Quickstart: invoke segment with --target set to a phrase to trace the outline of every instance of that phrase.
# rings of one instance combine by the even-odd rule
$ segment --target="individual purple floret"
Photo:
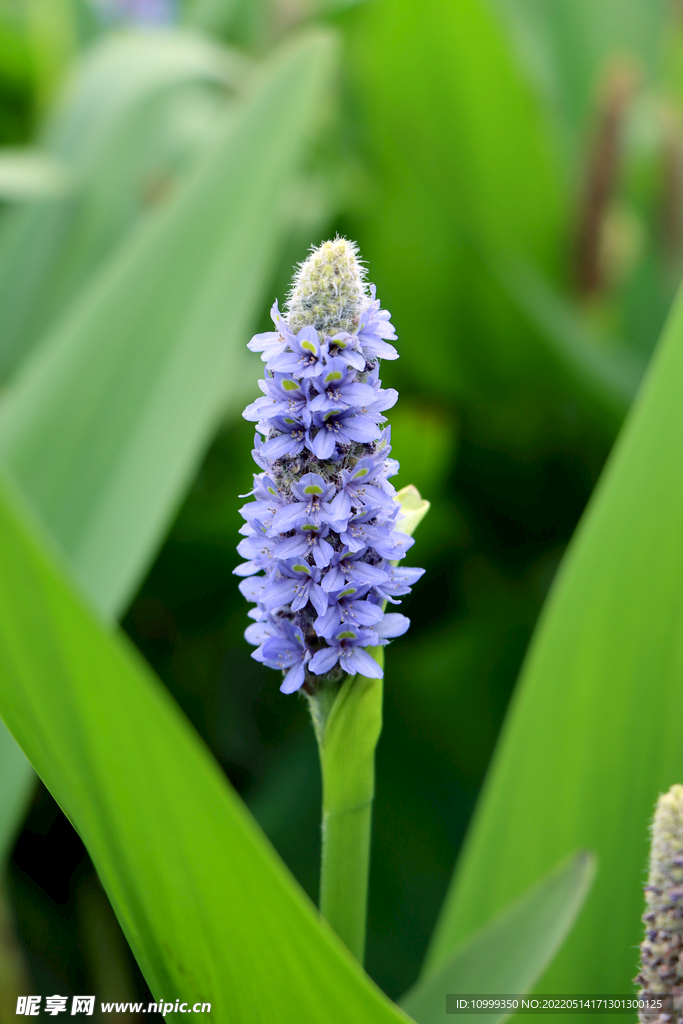
[[[253,499],[240,510],[245,522],[238,550],[245,560],[236,570],[243,595],[255,604],[245,638],[257,646],[253,658],[286,674],[280,690],[288,694],[303,687],[312,694],[324,678],[339,680],[345,672],[381,679],[382,669],[367,651],[403,634],[410,624],[405,616],[384,611],[387,602],[397,604],[424,570],[396,566],[414,541],[397,527],[401,511],[390,478],[398,472],[398,463],[390,457],[390,429],[383,414],[397,402],[397,392],[380,386],[379,359],[396,359],[395,332],[372,287],[366,285],[355,245],[339,237],[316,248],[299,269],[283,315],[275,302],[271,314],[276,330],[254,336],[247,347],[262,354],[266,373],[259,386],[264,395],[249,405],[243,415],[257,425],[253,458],[262,471],[254,475]]]

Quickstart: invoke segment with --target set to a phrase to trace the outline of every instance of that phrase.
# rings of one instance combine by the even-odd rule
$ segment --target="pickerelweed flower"
[[[258,648],[251,655],[257,660],[286,674],[280,690],[288,694],[303,687],[313,694],[323,678],[338,680],[346,673],[381,679],[382,669],[367,651],[405,633],[410,621],[399,613],[383,611],[387,602],[397,604],[424,570],[396,566],[414,541],[400,530],[400,507],[390,478],[398,472],[398,463],[390,457],[390,429],[383,414],[397,402],[397,391],[380,386],[379,359],[397,359],[394,328],[366,280],[353,243],[338,237],[315,248],[298,269],[284,315],[275,301],[271,314],[276,330],[254,336],[247,346],[265,361],[264,379],[258,383],[264,395],[248,406],[243,417],[257,423],[253,458],[262,471],[254,475],[253,499],[240,510],[245,522],[238,551],[246,561],[236,569],[243,595],[255,604],[245,637]]]
[[[651,1024],[683,1024],[683,786],[674,784],[668,792],[659,797],[652,827],[652,839],[648,883],[645,887],[647,909],[642,918],[645,924],[646,936],[641,945],[641,969],[634,981],[640,986],[639,998],[646,1001],[663,1000],[661,1009],[644,1008],[639,1011],[639,1020]]]

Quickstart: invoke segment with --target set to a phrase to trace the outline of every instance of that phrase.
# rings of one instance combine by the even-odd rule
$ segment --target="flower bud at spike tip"
[[[305,326],[313,326],[321,334],[353,333],[358,326],[360,312],[368,297],[365,281],[365,270],[358,261],[356,245],[342,238],[336,238],[313,250],[310,255],[298,268],[286,307],[288,324],[295,332]]]
[[[670,998],[663,1010],[640,1010],[639,1017],[640,1022],[668,1022],[672,1024],[683,1024],[683,968],[681,961],[683,950],[683,785],[673,785],[669,792],[659,797],[652,827],[652,836],[648,883],[645,887],[646,912],[643,916],[646,936],[640,947],[641,953],[641,969],[634,981],[641,986],[639,996],[642,1000],[665,996]]]
[[[380,678],[382,670],[366,649],[383,645],[409,628],[409,619],[395,612],[385,613],[385,603],[398,604],[424,570],[396,566],[414,541],[400,527],[401,508],[390,478],[398,472],[398,463],[390,457],[390,431],[383,413],[396,403],[397,392],[380,387],[379,360],[397,358],[394,329],[365,277],[354,243],[340,238],[321,244],[299,267],[284,316],[275,302],[271,314],[276,330],[254,336],[247,347],[261,354],[266,367],[260,386],[263,395],[245,409],[244,417],[257,423],[253,458],[262,471],[254,475],[253,499],[240,510],[245,522],[238,551],[247,560],[236,569],[243,595],[255,604],[245,638],[258,647],[252,657],[285,673],[281,689],[288,694],[303,687],[311,696],[326,682],[339,683],[346,674]]]

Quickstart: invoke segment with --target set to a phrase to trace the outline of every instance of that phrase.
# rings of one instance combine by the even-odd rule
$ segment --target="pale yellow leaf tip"
[[[422,498],[417,488],[411,484],[397,492],[397,500],[401,506],[401,512],[397,525],[401,532],[411,536],[430,508],[430,502]]]

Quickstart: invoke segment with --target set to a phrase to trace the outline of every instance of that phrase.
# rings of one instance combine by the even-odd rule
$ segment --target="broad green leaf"
[[[186,10],[185,19],[189,25],[202,31],[215,34],[220,36],[226,34],[239,11],[241,4],[241,0],[193,0]]]
[[[401,337],[410,339],[395,372],[413,387],[423,387],[451,402],[454,396],[480,409],[482,379],[496,394],[495,416],[504,424],[505,437],[527,430],[528,415],[547,402],[552,367],[539,367],[538,348],[529,343],[529,330],[514,317],[486,269],[486,261],[500,253],[519,253],[554,279],[558,271],[558,237],[564,236],[569,200],[548,130],[495,12],[486,0],[445,3],[439,0],[373,0],[354,11],[347,64],[355,92],[355,105],[370,161],[373,189],[359,190],[356,230],[377,282],[387,282],[379,292],[401,326]],[[432,328],[424,303],[438,312],[438,330]]]
[[[25,9],[26,23],[31,47],[38,104],[43,107],[49,102],[56,90],[60,87],[78,47],[77,9],[75,0],[26,0]]]
[[[562,215],[562,197],[546,128],[515,63],[507,40],[488,4],[479,0],[463,0],[456,4],[444,4],[436,0],[378,0],[359,9],[352,41],[352,68],[360,86],[361,116],[367,120],[373,154],[384,164],[385,186],[402,179],[413,190],[428,189],[442,217],[484,250],[514,249],[543,261],[556,260],[552,250]],[[420,202],[429,204],[429,195],[420,195]],[[383,221],[375,217],[376,230]]]
[[[435,934],[427,963],[429,972],[440,968],[463,938],[507,904],[556,861],[578,847],[595,850],[601,871],[577,926],[544,979],[544,988],[557,992],[630,992],[641,929],[643,871],[646,863],[648,825],[657,794],[683,778],[683,747],[680,724],[683,719],[683,454],[683,302],[679,296],[650,370],[558,575],[531,646],[456,875]],[[499,868],[504,850],[505,870]]]
[[[47,339],[7,393],[0,421],[0,454],[63,549],[98,608],[120,612],[143,573],[216,424],[230,402],[241,399],[245,385],[246,339],[282,231],[288,186],[302,156],[335,63],[331,36],[317,32],[301,36],[271,59],[248,100],[235,111],[192,176],[163,210],[149,216]]]
[[[355,6],[359,4],[368,2],[368,0],[318,0],[314,8],[315,12],[318,16],[330,16],[335,15],[347,9]]]
[[[419,1024],[433,1024],[444,1019],[446,994],[496,995],[521,994],[528,992],[559,949],[580,911],[591,885],[595,871],[595,857],[583,851],[569,859],[461,945],[438,971],[430,973],[402,998],[401,1004]],[[458,1015],[464,1023],[495,1024],[510,1015],[503,1013]]]
[[[122,238],[149,202],[144,191],[168,186],[169,154],[163,152],[164,127],[182,88],[204,82],[231,89],[244,78],[245,61],[229,51],[191,33],[170,30],[156,33],[120,33],[93,48],[79,63],[41,134],[42,150],[62,165],[72,185],[72,194],[50,205],[30,203],[6,212],[0,227],[0,316],[4,325],[0,345],[0,372],[6,376],[36,343],[87,278],[93,275],[112,246]]]
[[[89,169],[100,160],[102,147],[109,145],[107,139],[113,127],[127,117],[131,109],[156,91],[186,82],[190,78],[215,82],[231,88],[241,83],[248,62],[238,54],[188,30],[166,29],[151,33],[129,30],[108,36],[87,54],[76,68],[43,131],[46,143],[63,157],[80,160]]]
[[[212,1003],[212,1020],[234,1024],[290,1024],[295,1020],[304,1024],[397,1024],[407,1018],[369,981],[299,889],[168,694],[129,643],[98,623],[82,600],[72,593],[55,561],[37,541],[27,511],[20,519],[5,488],[0,493],[0,713],[83,839],[145,977],[156,998]]]

